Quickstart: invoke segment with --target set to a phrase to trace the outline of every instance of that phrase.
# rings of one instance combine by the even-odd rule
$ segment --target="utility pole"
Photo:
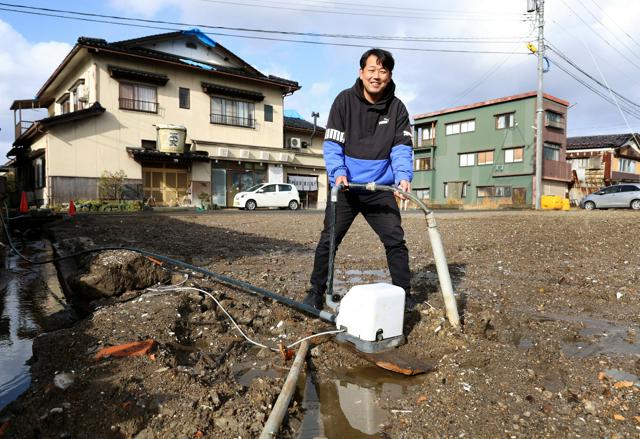
[[[544,41],[544,0],[536,0],[536,14],[538,29],[538,41],[537,54],[538,58],[537,75],[536,121],[536,133],[535,192],[535,209],[541,210],[542,182],[543,150],[543,118],[544,114],[543,103],[543,65],[545,48]]]

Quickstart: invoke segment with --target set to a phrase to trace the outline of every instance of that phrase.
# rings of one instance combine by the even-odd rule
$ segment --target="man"
[[[413,174],[413,160],[412,137],[408,113],[403,103],[394,95],[395,87],[391,77],[395,62],[390,52],[380,49],[371,49],[364,53],[360,60],[359,76],[354,86],[341,92],[334,101],[328,119],[323,148],[325,163],[331,186],[341,184],[348,188],[349,182],[360,183],[374,182],[383,185],[394,185],[406,192],[410,191],[410,184]],[[340,191],[337,202],[335,232],[337,248],[357,215],[361,213],[383,243],[393,284],[405,288],[407,308],[412,308],[414,303],[410,296],[410,273],[408,261],[408,251],[405,243],[399,210],[393,194],[388,192]],[[305,304],[322,309],[327,286],[330,239],[330,204],[325,211],[324,226],[316,250],[310,288],[304,300]],[[398,198],[405,199],[401,194],[395,193]]]

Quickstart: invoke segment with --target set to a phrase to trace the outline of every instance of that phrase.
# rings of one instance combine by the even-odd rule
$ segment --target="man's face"
[[[382,93],[391,80],[391,72],[384,68],[375,55],[370,55],[367,60],[363,69],[360,69],[359,76],[363,83],[365,90],[365,97],[374,102],[382,95]]]

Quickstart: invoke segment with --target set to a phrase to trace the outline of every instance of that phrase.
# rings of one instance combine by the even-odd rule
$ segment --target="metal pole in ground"
[[[270,439],[276,437],[288,408],[291,399],[295,390],[298,377],[305,363],[305,358],[307,354],[309,346],[309,341],[305,340],[300,346],[295,359],[276,402],[259,438],[262,439]]]

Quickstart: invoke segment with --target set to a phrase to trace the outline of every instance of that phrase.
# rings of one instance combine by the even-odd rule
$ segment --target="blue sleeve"
[[[411,183],[413,176],[413,150],[412,146],[404,144],[395,145],[391,150],[391,165],[393,172],[395,185],[399,184],[401,180],[405,180]]]
[[[345,159],[343,146],[336,142],[329,140],[325,140],[323,144],[323,153],[325,161],[327,173],[332,183],[335,182],[335,178],[341,176],[347,176],[347,168],[345,164]]]

